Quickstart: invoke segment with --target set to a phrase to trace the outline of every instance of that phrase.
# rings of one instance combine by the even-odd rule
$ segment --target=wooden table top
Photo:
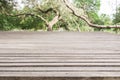
[[[0,32],[0,76],[3,77],[32,77],[30,76],[37,77],[119,77],[120,75],[120,35],[108,33],[100,32]]]

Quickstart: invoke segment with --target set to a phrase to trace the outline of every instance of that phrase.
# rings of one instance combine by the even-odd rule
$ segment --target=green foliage
[[[9,13],[13,10],[13,6],[15,6],[15,2],[12,0],[0,0],[0,13]]]
[[[105,23],[102,25],[112,25],[112,19],[109,18],[111,17],[105,14],[101,14],[100,16],[100,20]]]
[[[25,15],[15,16],[19,14],[29,13],[33,13],[36,15],[42,16],[42,17],[48,21],[48,22],[52,20],[56,15],[54,11],[50,11],[46,13],[42,13],[40,10],[40,9],[45,11],[46,10],[50,8],[52,8],[58,11],[62,17],[62,19],[53,26],[53,30],[57,30],[61,29],[73,31],[97,31],[114,32],[119,32],[119,29],[102,29],[92,28],[87,25],[83,20],[79,19],[73,15],[71,13],[67,7],[66,7],[62,1],[63,0],[22,0],[25,7],[23,9],[17,10],[14,7],[13,9],[15,2],[14,0],[0,0],[0,30],[15,30],[13,29],[22,30],[46,30],[46,26],[45,21],[44,21],[40,18],[35,16],[29,15]],[[120,8],[118,8],[118,10],[117,14],[114,14],[114,15],[113,24],[112,22],[110,18],[110,16],[104,14],[100,15],[98,15],[98,12],[100,8],[100,0],[73,0],[75,1],[71,4],[76,4],[73,6],[77,6],[79,11],[81,9],[80,15],[84,15],[89,19],[90,19],[92,23],[100,25],[107,25],[116,24],[120,24]],[[14,16],[7,16],[9,15],[13,14],[12,15]],[[78,14],[79,12],[78,10]]]
[[[83,9],[84,11],[84,15],[88,15],[87,16],[91,21],[92,23],[100,25],[104,25],[104,21],[102,20],[98,14],[98,12],[100,9],[100,0],[74,0],[76,4],[78,7]],[[87,31],[96,30],[94,31],[99,30],[101,29],[95,29],[97,28],[93,29],[92,29],[88,27],[82,27],[87,25],[81,24],[81,28],[80,26],[81,31]]]
[[[14,18],[10,16],[8,16],[4,14],[0,14],[0,30],[11,30],[15,28],[16,28],[16,23],[17,25],[18,19],[16,18]]]
[[[74,0],[76,4],[79,8],[82,8],[86,11],[84,12],[88,12],[93,11],[98,12],[100,8],[100,0]]]
[[[28,16],[27,17],[25,16],[21,18],[20,24],[19,24],[21,29],[24,30],[31,30],[29,29],[37,30],[45,28],[43,26],[43,23],[44,25],[43,21],[36,17]]]
[[[115,24],[120,24],[120,7],[119,8],[118,6],[117,13],[112,16],[114,17],[113,22]]]

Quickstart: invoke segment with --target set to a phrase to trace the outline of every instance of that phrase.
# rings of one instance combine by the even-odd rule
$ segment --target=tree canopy
[[[112,20],[109,16],[102,14],[104,15],[99,15],[98,13],[100,9],[100,0],[74,0],[71,2],[68,0],[21,0],[22,4],[24,5],[23,9],[17,9],[16,7],[17,5],[15,0],[1,0],[0,3],[0,25],[0,30],[12,30],[16,29],[21,30],[46,30],[50,31],[55,30],[62,30],[81,31],[95,31],[96,29],[101,30],[106,29],[111,31],[115,31],[113,30],[115,29],[119,30],[120,26],[118,23],[120,23],[120,8],[118,8],[118,10],[117,14],[114,14],[114,19]]]

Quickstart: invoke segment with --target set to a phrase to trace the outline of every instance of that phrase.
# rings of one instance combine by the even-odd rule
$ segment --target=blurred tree
[[[15,6],[15,4],[14,0],[0,0],[0,13],[6,13],[6,14],[11,12],[12,11],[14,6]]]
[[[95,28],[119,28],[120,26],[118,25],[108,25],[106,24],[110,24],[109,19],[110,19],[109,16],[104,15],[98,16],[98,12],[100,7],[100,0],[74,0],[73,2],[69,2],[69,0],[22,0],[22,4],[24,4],[24,8],[19,10],[16,9],[14,3],[15,5],[15,1],[13,0],[1,0],[0,3],[1,13],[3,13],[3,16],[6,15],[8,16],[2,17],[0,19],[2,20],[0,20],[1,22],[4,21],[4,24],[2,23],[0,23],[0,25],[2,25],[4,26],[6,24],[15,26],[16,28],[25,29],[31,29],[33,30],[42,29],[50,31],[55,30],[61,28],[68,30],[77,31],[75,30],[81,31],[85,31],[85,30],[89,31],[93,29],[92,28],[86,27],[84,27],[90,25],[88,26]],[[15,22],[14,20],[17,20],[16,23]],[[11,18],[11,21],[8,19]],[[14,22],[10,22],[13,20]],[[10,29],[13,29],[11,28],[7,27]],[[4,28],[6,28],[5,26]],[[106,25],[108,26],[105,26]]]
[[[42,1],[38,0],[24,0],[23,2],[25,5],[25,9],[24,7],[25,10],[19,15],[16,16],[26,15],[25,16],[29,15],[30,16],[34,16],[39,18],[44,21],[44,22],[48,29],[48,31],[52,31],[53,26],[61,19],[60,12],[59,13],[57,6],[58,8],[58,4],[56,4],[57,0],[52,0],[54,1],[50,0],[44,1],[40,0]]]
[[[120,7],[118,7],[116,14],[113,15],[114,18],[113,21],[114,24],[119,24],[120,26]]]
[[[120,25],[102,25],[94,24],[90,19],[89,21],[89,16],[88,18],[87,14],[82,14],[84,15],[80,14],[79,15],[80,11],[78,12],[77,8],[78,9],[79,8],[74,7],[74,5],[71,5],[69,1],[67,0],[63,0],[67,8],[71,10],[73,14],[74,15],[79,18],[86,22],[90,27],[103,29],[104,27],[104,29],[107,28],[120,28]],[[82,8],[81,7],[81,9],[82,9]]]

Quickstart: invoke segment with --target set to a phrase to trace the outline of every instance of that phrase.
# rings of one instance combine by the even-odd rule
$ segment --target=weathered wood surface
[[[31,76],[38,77],[120,77],[120,35],[108,33],[96,32],[90,32],[92,33],[86,32],[81,33],[77,32],[0,32],[0,76],[3,77],[10,77],[8,76],[15,77],[33,77]]]

